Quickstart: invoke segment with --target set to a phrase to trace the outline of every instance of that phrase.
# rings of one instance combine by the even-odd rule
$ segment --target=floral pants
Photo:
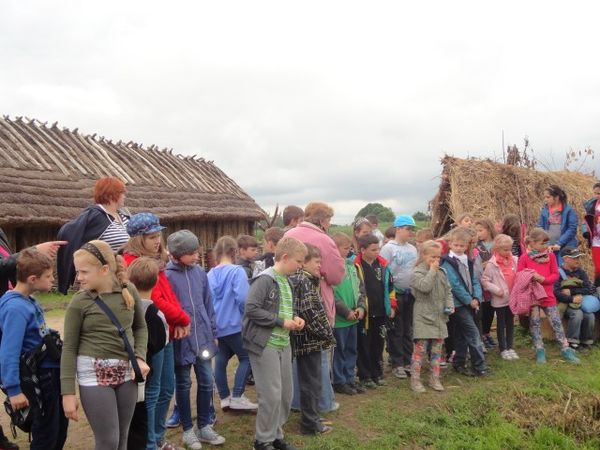
[[[560,345],[562,350],[568,347],[568,343],[562,324],[559,311],[557,306],[543,307],[539,306],[535,306],[531,308],[530,321],[530,329],[535,349],[543,349],[544,347],[541,330],[541,326],[540,309],[543,309],[554,331],[555,338]]]
[[[414,341],[414,348],[412,358],[412,376],[416,378],[420,377],[422,365],[422,360],[426,350],[427,350],[427,344],[431,342],[431,349],[430,364],[433,378],[438,378],[440,375],[440,363],[443,341],[443,339],[419,339]]]

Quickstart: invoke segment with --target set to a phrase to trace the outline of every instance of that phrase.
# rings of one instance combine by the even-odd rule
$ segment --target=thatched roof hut
[[[450,230],[456,218],[465,212],[471,212],[476,217],[488,217],[499,222],[505,214],[518,214],[524,224],[531,226],[536,224],[543,204],[543,191],[548,185],[555,184],[563,188],[567,194],[569,203],[577,210],[579,217],[583,218],[583,201],[593,196],[592,187],[596,180],[593,176],[571,171],[544,172],[502,164],[488,160],[474,159],[461,159],[447,156],[442,159],[442,172],[439,191],[431,202],[432,224],[435,235],[441,235]]]
[[[206,248],[210,248],[219,236],[226,234],[252,233],[256,221],[262,219],[264,213],[254,200],[230,178],[210,161],[195,157],[178,155],[167,149],[159,150],[156,146],[144,147],[133,142],[113,141],[95,135],[87,135],[55,125],[48,126],[36,120],[10,119],[6,116],[0,120],[0,226],[6,231],[13,246],[17,249],[48,239],[54,239],[60,226],[78,215],[91,201],[92,188],[96,180],[103,176],[117,176],[127,183],[127,206],[133,213],[146,210],[156,213],[165,224],[168,232],[187,227],[197,234]]]

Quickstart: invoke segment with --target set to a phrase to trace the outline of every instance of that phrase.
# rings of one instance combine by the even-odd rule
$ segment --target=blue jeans
[[[233,397],[240,397],[244,392],[246,384],[246,380],[250,372],[250,362],[248,354],[241,344],[243,344],[241,332],[218,338],[219,346],[219,350],[215,358],[215,379],[220,398],[224,399],[230,396],[230,391],[227,378],[227,366],[230,359],[236,354],[239,364],[235,374],[233,393]]]
[[[593,344],[595,323],[595,317],[594,313],[585,313],[580,309],[566,308],[565,317],[568,321],[567,328],[567,339],[569,343],[576,344],[584,344],[589,345]]]
[[[145,394],[145,400],[147,415],[147,426],[148,430],[147,439],[147,450],[155,450],[157,447],[157,424],[160,420],[157,411],[157,407],[161,389],[162,376],[164,361],[164,356],[165,348],[152,356],[151,367],[152,365],[152,374],[146,379]],[[171,396],[174,388],[172,386]],[[172,352],[172,344],[170,344]]]
[[[354,383],[355,379],[355,371],[357,360],[357,324],[351,326],[338,328],[334,328],[334,335],[337,343],[334,350],[333,365],[333,385],[340,385]]]
[[[175,366],[176,388],[176,399],[184,432],[193,428],[190,393],[192,384],[191,377],[191,369],[193,365],[196,377],[197,385],[196,405],[197,411],[197,423],[199,430],[207,425],[212,424],[211,418],[213,414],[212,398],[214,381],[211,361],[197,357],[194,364]]]
[[[335,396],[332,385],[331,378],[331,371],[330,364],[331,350],[332,349],[321,351],[321,370],[322,384],[321,393],[319,401],[319,408],[320,412],[324,413],[332,411],[334,409],[335,401]],[[297,410],[301,410],[300,399],[300,390],[299,386],[297,362],[294,358],[293,365],[293,392],[292,409]]]
[[[151,399],[156,397],[156,401],[153,419],[150,418],[150,411],[148,411],[149,422],[148,424],[149,436],[148,449],[155,449],[157,442],[163,441],[166,430],[166,418],[169,407],[175,388],[175,372],[173,343],[169,342],[162,351],[154,355],[152,362],[153,364],[153,374],[150,385],[150,389],[146,384],[146,396],[149,390]],[[149,440],[152,432],[150,425],[151,420],[154,420],[154,441]]]
[[[474,310],[469,306],[463,306],[455,309],[455,317],[454,340],[456,354],[453,365],[457,367],[465,366],[466,360],[467,350],[470,354],[472,367],[478,371],[486,369],[485,358],[483,352],[483,345],[480,336],[479,330],[476,324],[475,319]]]

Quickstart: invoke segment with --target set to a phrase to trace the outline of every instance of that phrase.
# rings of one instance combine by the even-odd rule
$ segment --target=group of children
[[[290,413],[294,391],[293,364],[297,373],[301,433],[310,435],[331,432],[331,423],[321,416],[320,398],[326,386],[343,395],[358,395],[385,385],[383,356],[386,345],[393,376],[410,379],[410,388],[417,393],[426,391],[420,376],[425,358],[429,359],[431,390],[443,391],[441,368],[449,362],[460,375],[485,376],[490,373],[484,354],[497,345],[490,333],[495,314],[500,356],[507,361],[519,358],[514,348],[514,308],[526,308],[538,364],[546,361],[541,332],[541,311],[548,317],[565,360],[578,364],[577,351],[593,344],[595,290],[579,263],[580,251],[570,247],[562,249],[560,267],[554,253],[548,249],[548,233],[536,228],[521,239],[522,229],[513,217],[506,217],[499,234],[492,222],[464,215],[449,234],[435,241],[428,230],[418,230],[412,216],[398,215],[391,229],[382,234],[368,218],[355,221],[352,236],[337,232],[330,237],[344,262],[345,278],[333,288],[335,317],[329,320],[321,293],[321,249],[285,234],[285,229],[267,229],[262,257],[258,257],[258,243],[252,236],[221,237],[212,250],[217,264],[207,273],[198,265],[200,241],[186,229],[169,235],[164,247],[160,219],[149,212],[132,215],[126,226],[130,238],[117,256],[103,240],[87,242],[73,255],[80,290],[73,297],[66,311],[61,357],[45,356],[37,368],[36,401],[23,392],[18,371],[24,355],[29,355],[55,335],[46,325],[42,310],[31,294],[52,289],[54,261],[33,248],[22,251],[18,257],[17,284],[0,299],[0,375],[13,410],[30,409],[32,448],[61,449],[66,439],[68,422],[79,418],[76,391],[94,435],[97,449],[172,449],[178,447],[164,438],[167,426],[183,426],[182,441],[188,449],[201,449],[201,443],[223,444],[226,439],[213,429],[216,419],[213,394],[216,385],[222,410],[257,411],[254,450],[295,449],[284,438],[283,427]],[[302,221],[302,209],[286,208],[288,228]],[[234,354],[239,361],[231,390],[228,382],[227,367]],[[191,369],[196,376],[196,425],[192,419]],[[248,381],[255,383],[257,404],[243,395]],[[565,305],[568,328],[565,334],[557,301]],[[175,413],[166,420],[172,396],[176,399]]]

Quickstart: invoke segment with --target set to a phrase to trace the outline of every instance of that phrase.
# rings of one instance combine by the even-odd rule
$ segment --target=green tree
[[[370,214],[375,214],[378,218],[380,223],[393,222],[395,218],[395,215],[393,211],[390,207],[386,207],[379,203],[369,203],[364,207],[357,213],[356,217],[364,217]]]
[[[413,219],[418,222],[426,222],[431,220],[431,216],[430,215],[420,211],[417,211],[417,212],[413,214]]]

